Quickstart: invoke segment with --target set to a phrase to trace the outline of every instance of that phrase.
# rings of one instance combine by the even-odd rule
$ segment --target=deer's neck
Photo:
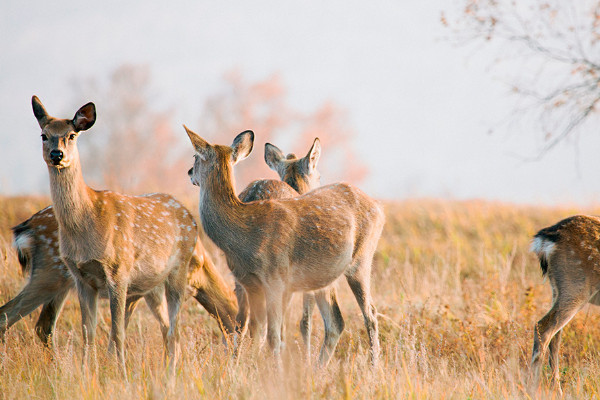
[[[51,196],[58,224],[62,228],[68,232],[72,231],[76,232],[85,229],[93,219],[93,210],[94,212],[92,197],[94,192],[85,184],[78,159],[68,167],[60,169],[49,167]]]
[[[248,221],[251,217],[246,210],[246,205],[240,201],[235,192],[233,174],[230,165],[220,165],[211,171],[202,179],[201,184],[199,211],[204,230],[211,240],[227,254],[241,247],[240,245],[247,236],[247,231],[249,230]]]

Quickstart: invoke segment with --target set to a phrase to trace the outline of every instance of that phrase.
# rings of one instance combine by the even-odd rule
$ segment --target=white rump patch
[[[22,252],[23,250],[28,249],[32,247],[32,240],[33,240],[32,236],[28,233],[22,233],[15,237],[13,241],[13,247]]]
[[[544,254],[546,258],[550,258],[549,257],[555,248],[555,243],[543,238],[536,237],[533,240],[530,247],[530,251],[535,253],[539,255]]]

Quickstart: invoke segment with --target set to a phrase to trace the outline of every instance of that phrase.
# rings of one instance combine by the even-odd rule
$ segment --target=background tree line
[[[284,82],[275,74],[257,82],[248,82],[239,72],[231,72],[225,75],[218,91],[207,98],[196,121],[175,121],[173,109],[158,109],[150,99],[160,95],[153,90],[151,71],[147,67],[139,65],[123,65],[114,70],[105,82],[97,79],[80,80],[74,83],[75,102],[93,100],[98,108],[98,122],[93,131],[80,141],[84,172],[94,188],[106,188],[132,193],[163,191],[180,194],[191,189],[186,172],[192,164],[192,151],[183,132],[182,123],[186,123],[213,143],[230,144],[236,134],[246,129],[252,129],[256,135],[254,150],[250,157],[236,167],[236,183],[239,192],[252,180],[268,177],[276,178],[276,174],[267,167],[263,159],[264,143],[270,142],[278,146],[285,152],[293,152],[302,157],[316,136],[320,138],[324,151],[319,166],[324,183],[343,180],[358,183],[368,174],[365,165],[356,155],[351,141],[355,134],[343,108],[327,100],[310,112],[302,112],[290,106]]]

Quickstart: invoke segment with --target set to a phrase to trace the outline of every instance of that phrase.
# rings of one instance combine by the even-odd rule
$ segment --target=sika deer
[[[58,227],[52,206],[38,212],[27,220],[12,228],[15,248],[24,274],[31,274],[28,282],[18,295],[0,308],[0,341],[4,336],[6,330],[43,304],[42,309],[35,327],[35,331],[44,344],[50,346],[53,339],[54,328],[67,295],[76,286],[67,268],[60,258],[58,238]],[[234,333],[236,309],[235,301],[229,288],[217,272],[210,258],[199,240],[190,263],[188,273],[188,290],[198,302],[204,306],[212,317],[216,319],[224,335]],[[168,319],[165,315],[164,295],[148,304],[160,324],[164,339],[168,330]],[[138,302],[134,302],[126,306],[125,325],[126,330],[129,317]],[[101,297],[107,298],[107,292],[100,292]]]
[[[124,330],[127,301],[133,302],[144,296],[151,302],[153,291],[165,289],[169,323],[165,344],[171,367],[176,361],[179,340],[178,325],[178,314],[185,291],[188,266],[192,257],[197,237],[197,227],[190,213],[170,195],[154,194],[136,197],[123,195],[108,191],[95,191],[84,183],[76,142],[80,132],[91,128],[97,118],[94,103],[88,103],[79,109],[72,120],[52,118],[37,97],[32,97],[33,112],[42,130],[43,156],[48,168],[53,207],[58,225],[60,256],[75,281],[81,309],[84,350],[83,364],[87,366],[87,348],[95,343],[97,301],[100,291],[108,291],[112,321],[111,326],[109,352],[115,350],[119,366],[125,374],[124,341]]]
[[[188,172],[192,183],[200,187],[199,211],[202,224],[206,233],[224,252],[229,266],[238,282],[242,284],[248,295],[251,313],[261,320],[267,315],[267,338],[279,366],[281,362],[280,354],[282,315],[293,291],[310,291],[326,287],[341,275],[345,275],[362,311],[369,339],[372,363],[377,363],[379,351],[378,327],[375,308],[371,300],[370,283],[372,260],[384,223],[384,216],[381,206],[358,189],[346,184],[329,185],[295,198],[242,203],[234,193],[233,166],[248,156],[252,149],[254,137],[253,131],[246,131],[238,135],[231,146],[211,145],[186,127],[187,133],[196,151],[194,167]],[[325,340],[321,353],[330,358],[336,344]],[[266,298],[266,310],[262,300]]]
[[[265,146],[265,160],[268,166],[278,173],[282,181],[268,180],[260,180],[250,183],[238,197],[245,203],[261,200],[289,198],[304,194],[320,185],[320,175],[316,167],[321,153],[320,141],[316,137],[311,148],[305,157],[299,159],[293,154],[289,154],[286,158],[280,149],[268,142]],[[319,307],[324,320],[325,334],[328,342],[336,342],[344,329],[344,321],[339,308],[335,286],[318,291]],[[315,292],[304,292],[303,297],[303,314],[300,324],[300,328],[308,360],[311,352],[311,331],[312,313],[316,299]],[[242,286],[237,281],[235,289],[239,307],[239,311],[237,320],[239,328],[243,332],[248,316],[247,304],[248,300],[246,294]],[[256,338],[257,320],[250,315],[252,321],[250,330],[252,336]],[[320,358],[323,363],[330,358],[323,354]],[[283,330],[281,335],[283,341]],[[330,292],[328,297],[326,292]]]
[[[531,387],[536,389],[539,383],[540,367],[549,348],[549,362],[552,372],[552,380],[561,393],[558,361],[562,330],[581,308],[588,303],[600,305],[600,271],[598,267],[600,260],[600,219],[592,216],[578,215],[563,220],[552,226],[540,230],[534,237],[530,250],[538,255],[543,276],[547,276],[552,287],[553,301],[551,309],[534,327],[534,339],[531,364]]]

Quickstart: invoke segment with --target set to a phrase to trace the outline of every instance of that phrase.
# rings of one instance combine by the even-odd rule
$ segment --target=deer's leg
[[[562,329],[558,331],[550,341],[549,346],[549,363],[551,368],[552,374],[552,378],[553,384],[557,386],[560,391],[560,374],[558,364],[560,349],[562,333]]]
[[[249,333],[254,342],[260,346],[264,338],[264,328],[267,317],[266,315],[265,300],[265,296],[263,290],[258,287],[254,287],[251,289],[246,291],[248,298],[250,310]]]
[[[98,291],[84,281],[77,263],[67,258],[63,258],[63,260],[73,278],[77,292],[81,312],[82,326],[83,350],[83,354],[82,361],[84,370],[87,370],[88,366],[89,349],[92,348],[95,357],[95,334],[97,322],[97,309]],[[94,364],[96,360],[94,356]]]
[[[323,319],[325,335],[323,343],[320,351],[319,360],[319,366],[326,366],[331,359],[344,327],[344,321],[338,305],[336,288],[334,286],[322,289],[315,292],[316,301]]]
[[[98,292],[94,289],[83,282],[77,282],[77,290],[80,306],[82,322],[83,348],[83,364],[86,369],[88,365],[89,350],[90,348],[95,352],[95,336],[97,321],[97,306]]]
[[[240,283],[236,281],[234,291],[237,300],[238,308],[235,325],[235,334],[233,338],[233,353],[234,357],[237,357],[239,352],[240,347],[248,326],[248,321],[250,317],[248,296],[245,289]]]
[[[179,312],[184,296],[187,283],[187,277],[186,270],[188,263],[182,263],[180,267],[175,269],[170,275],[165,284],[165,292],[168,312],[169,324],[169,328],[167,331],[167,354],[169,361],[169,368],[172,373],[176,372],[174,368],[179,357],[180,348],[179,347],[179,332],[178,328],[179,316]]]
[[[38,307],[46,302],[51,300],[55,294],[54,292],[45,291],[44,293],[38,293],[31,284],[27,284],[20,293],[1,307],[0,308],[0,340],[4,339],[5,333],[10,327],[24,317],[28,315]]]
[[[280,336],[281,340],[281,345],[280,345],[282,352],[285,347],[285,334],[286,316],[289,309],[290,300],[291,300],[292,293],[287,291],[284,291],[282,297],[282,319]]]
[[[355,297],[362,312],[369,340],[370,348],[371,361],[373,365],[377,365],[380,350],[378,332],[377,312],[371,298],[370,287],[371,260],[369,259],[366,261],[360,261],[352,273],[346,275],[348,283]]]
[[[111,328],[109,350],[110,354],[114,349],[115,351],[118,363],[122,373],[125,374],[124,340],[125,338],[125,318],[127,287],[125,284],[120,283],[116,283],[108,287],[111,315]]]
[[[575,315],[583,306],[587,301],[581,297],[584,291],[572,287],[569,293],[573,293],[574,296],[561,295],[559,290],[552,307],[549,311],[534,327],[534,339],[530,369],[532,390],[538,387],[541,365],[547,350],[552,340],[555,336]],[[551,348],[551,363],[553,370],[553,377],[558,377],[558,359],[560,344],[560,338],[555,341]]]
[[[32,270],[29,281],[17,296],[16,296],[0,308],[0,340],[3,340],[6,330],[21,319],[29,314],[43,304],[47,304],[53,301],[57,297],[66,296],[66,294],[74,285],[73,280],[65,277],[59,274],[55,274],[50,268],[41,268]],[[50,330],[44,331],[50,334],[57,316],[53,317],[49,314],[54,311],[57,302],[40,315],[40,319],[45,316],[47,323],[51,324]],[[36,326],[36,331],[45,344],[49,337],[41,337],[37,328],[41,323],[39,320]],[[61,293],[65,291],[64,295]]]
[[[169,327],[169,315],[164,293],[164,288],[165,287],[161,286],[148,293],[145,297],[146,302],[150,310],[159,323],[161,331],[163,338],[165,349],[168,347],[167,338]]]
[[[124,320],[124,329],[126,332],[128,325],[129,325],[131,316],[139,303],[140,299],[141,301],[142,296],[128,296],[126,299],[125,311]]]
[[[54,345],[55,339],[53,335],[56,323],[71,287],[67,287],[66,289],[58,292],[56,294],[51,300],[44,305],[40,313],[35,329],[36,333],[43,343],[48,346]]]
[[[307,360],[310,360],[311,348],[311,341],[312,319],[312,315],[315,303],[315,296],[313,292],[303,292],[303,312],[302,317],[300,323],[300,329],[305,348]]]
[[[268,285],[265,295],[267,312],[267,339],[270,347],[275,357],[277,365],[281,368],[281,329],[283,313],[283,304],[284,290],[283,285],[279,282]]]
[[[245,331],[247,327],[249,315],[249,301],[248,296],[245,289],[240,283],[236,281],[234,290],[238,305],[238,311],[236,317],[236,332],[241,336]]]

